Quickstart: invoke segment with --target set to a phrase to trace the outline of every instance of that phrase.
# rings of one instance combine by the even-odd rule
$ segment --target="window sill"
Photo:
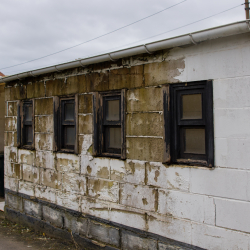
[[[23,149],[33,151],[35,150],[35,147],[34,146],[25,145],[17,147],[20,149]]]
[[[210,164],[209,166],[208,163],[208,162],[204,160],[187,159],[186,159],[178,159],[176,160],[178,161],[171,164],[184,165],[195,167],[205,167],[211,169],[214,167]]]
[[[110,153],[101,153],[101,154],[97,156],[102,157],[107,157],[114,158],[124,160],[122,159],[121,159],[121,155],[120,154]]]

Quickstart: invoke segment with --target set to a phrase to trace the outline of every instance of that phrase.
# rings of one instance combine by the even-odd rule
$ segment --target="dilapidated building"
[[[6,202],[5,211],[8,218],[30,225],[45,233],[74,239],[78,244],[99,249],[166,249],[176,246],[189,249],[250,249],[250,153],[250,75],[250,33],[248,20],[235,23],[93,57],[10,76],[5,78],[5,184]]]

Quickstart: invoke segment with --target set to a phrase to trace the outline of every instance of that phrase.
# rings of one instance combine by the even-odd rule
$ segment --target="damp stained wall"
[[[197,45],[158,52],[153,55],[141,55],[112,62],[103,63],[28,79],[8,84],[5,90],[6,109],[5,118],[5,188],[34,197],[83,213],[128,226],[207,249],[245,249],[249,249],[250,245],[250,163],[250,129],[250,65],[247,60],[250,55],[250,34],[243,34],[235,36],[207,41]],[[162,165],[164,128],[163,119],[162,85],[168,83],[188,82],[213,79],[214,111],[215,169],[201,167],[180,165]],[[127,88],[126,97],[126,160],[92,156],[93,128],[93,109],[92,96],[94,92],[123,89]],[[53,152],[53,96],[69,95],[79,92],[79,132],[78,136],[79,155]],[[35,150],[31,151],[17,148],[16,139],[17,101],[31,98],[35,99]],[[24,211],[17,198],[9,194],[5,206],[31,214],[38,213],[35,209]],[[56,217],[56,212],[51,209],[48,213]]]

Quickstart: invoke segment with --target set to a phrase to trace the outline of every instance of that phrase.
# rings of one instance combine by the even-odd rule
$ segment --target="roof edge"
[[[72,61],[43,68],[16,74],[4,77],[0,79],[0,83],[7,82],[15,80],[20,80],[27,77],[33,76],[33,77],[44,74],[63,70],[78,67],[84,67],[90,64],[94,64],[107,61],[114,61],[122,58],[136,55],[146,53],[151,54],[156,51],[166,49],[177,47],[190,44],[196,44],[204,41],[209,40],[240,34],[249,32],[250,28],[249,19],[242,21],[228,24],[186,34],[175,37],[157,41],[141,45],[120,50],[91,57]]]

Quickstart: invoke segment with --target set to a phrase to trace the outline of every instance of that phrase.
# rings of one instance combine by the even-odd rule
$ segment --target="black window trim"
[[[34,150],[35,146],[35,114],[34,103],[34,99],[26,99],[24,100],[19,100],[17,103],[17,147],[19,148],[31,150]],[[24,119],[25,112],[24,109],[26,105],[32,105],[32,121],[28,122],[25,122]],[[26,126],[32,126],[32,142],[31,144],[27,144],[25,140],[26,134],[25,130]]]
[[[63,153],[69,153],[78,154],[78,94],[74,94],[76,95],[59,96],[55,96],[53,97],[54,123],[54,131],[53,150],[54,152]],[[74,147],[64,147],[63,144],[64,133],[63,130],[63,126],[74,126],[75,128],[75,134]],[[74,101],[74,121],[63,121],[63,115],[64,105],[66,105],[61,103],[64,103],[71,102]]]
[[[164,116],[164,125],[165,129],[164,138],[164,151],[163,162],[168,164],[172,163],[177,164],[182,164],[200,166],[214,167],[214,139],[213,116],[213,89],[211,79],[206,81],[201,81],[167,85],[163,86],[163,94]],[[180,128],[188,128],[199,128],[204,127],[205,129],[206,155],[184,154],[182,149],[183,145],[181,138],[185,138],[181,134]],[[181,121],[181,106],[180,95],[185,93],[187,94],[194,93],[202,93],[202,111],[203,115],[202,119]]]
[[[93,94],[93,125],[94,123],[93,130],[93,155],[95,156],[114,157],[112,158],[126,159],[126,147],[125,124],[125,110],[126,106],[125,101],[125,94],[127,90],[123,89],[119,91],[97,92]],[[105,133],[104,129],[105,125],[110,127],[115,126],[121,126],[121,149],[119,154],[118,150],[107,150],[107,145],[105,149],[105,142],[104,137],[108,135]],[[118,96],[120,96],[120,121],[104,121],[105,113],[104,98],[112,100],[118,99]],[[106,153],[105,151],[110,151]]]

